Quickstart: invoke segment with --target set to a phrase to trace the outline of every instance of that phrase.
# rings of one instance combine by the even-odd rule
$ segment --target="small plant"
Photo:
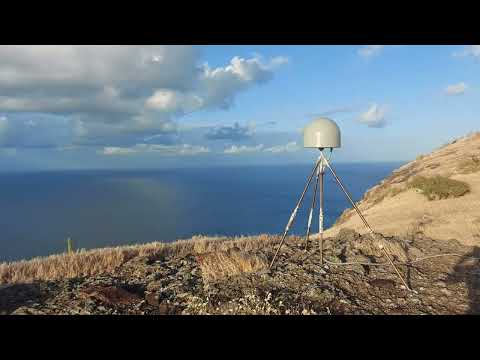
[[[430,200],[436,200],[459,197],[464,195],[470,191],[470,188],[468,184],[464,182],[447,178],[442,176],[427,177],[421,176],[416,176],[408,185],[409,188],[417,189]]]
[[[425,158],[425,155],[421,154],[416,157],[416,161],[419,161]]]
[[[73,242],[71,238],[69,237],[67,240],[67,250],[68,254],[69,254],[73,253],[74,249],[73,251]]]
[[[389,195],[390,193],[390,197],[394,197],[405,190],[405,189],[400,187],[397,187],[390,189]]]

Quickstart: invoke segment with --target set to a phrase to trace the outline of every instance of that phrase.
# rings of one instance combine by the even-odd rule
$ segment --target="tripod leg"
[[[335,179],[353,207],[361,219],[365,226],[371,234],[374,239],[376,234],[366,220],[355,203],[347,190],[325,157],[321,151],[321,157],[327,166],[330,170]],[[385,248],[381,245],[381,249],[388,260],[401,280],[405,287],[409,290],[411,290],[398,269],[393,262],[391,258]]]
[[[320,262],[322,266],[323,264],[323,245],[324,215],[323,211],[324,199],[324,172],[323,161],[322,163],[319,170],[319,175],[318,180],[320,189],[319,192],[319,238],[320,258]]]
[[[319,172],[317,167],[317,177],[315,183],[313,196],[309,214],[305,243],[305,251],[307,251],[310,232],[313,214],[313,211],[315,207],[317,191],[319,180],[320,173]]]
[[[269,269],[271,269],[281,248],[282,247],[286,237],[290,228],[293,223],[299,208],[300,207],[306,192],[317,169],[320,163],[320,158],[316,163],[314,168],[311,174],[308,179],[300,198],[297,203],[296,206],[293,211],[287,224],[283,235],[281,241],[269,266]]]

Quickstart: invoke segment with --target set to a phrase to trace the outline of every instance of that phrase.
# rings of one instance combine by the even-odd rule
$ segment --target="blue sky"
[[[359,46],[161,46],[0,46],[0,163],[2,171],[103,168],[141,168],[311,162],[315,154],[302,148],[301,130],[313,117],[324,114],[335,120],[342,130],[343,146],[334,155],[338,162],[377,161],[406,161],[431,150],[454,138],[479,129],[480,46],[381,46],[377,45]]]

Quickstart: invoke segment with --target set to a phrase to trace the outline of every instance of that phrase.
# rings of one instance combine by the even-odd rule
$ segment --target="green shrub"
[[[427,177],[421,176],[417,176],[409,183],[408,187],[418,189],[430,200],[444,199],[454,197],[459,197],[464,195],[470,191],[469,185],[464,182],[447,178],[442,176]]]

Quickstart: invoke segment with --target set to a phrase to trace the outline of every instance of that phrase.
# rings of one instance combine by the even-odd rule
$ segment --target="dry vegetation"
[[[426,236],[440,240],[456,239],[467,245],[480,245],[480,229],[474,220],[480,216],[480,208],[478,204],[480,197],[480,133],[473,133],[450,142],[450,143],[400,167],[378,184],[367,191],[357,205],[375,230],[389,236],[409,234],[417,231],[414,224],[426,214],[432,220],[422,227],[422,231]],[[342,227],[348,227],[362,233],[366,231],[362,222],[353,209],[347,209],[333,226],[325,231],[325,236],[335,236]],[[429,201],[429,197],[433,199],[445,199],[441,201]],[[432,182],[434,178],[443,180]],[[426,192],[420,194],[425,186]]]
[[[267,261],[265,258],[258,255],[235,249],[233,249],[226,251],[219,251],[197,256],[201,268],[204,281],[210,281],[225,277],[237,275],[243,273],[247,273],[265,270],[268,266]]]
[[[218,253],[224,255],[212,256],[204,265],[209,277],[217,277],[219,272],[225,271],[230,274],[258,269],[264,266],[264,260],[259,258],[248,255],[248,253],[263,247],[269,241],[273,241],[277,237],[266,235],[252,237],[241,236],[233,238],[196,236],[188,240],[180,240],[173,243],[164,243],[156,242],[147,244],[88,250],[81,250],[71,253],[60,254],[8,263],[0,263],[0,283],[27,283],[37,280],[54,280],[78,277],[86,277],[99,274],[114,273],[116,269],[127,261],[138,256],[165,256],[170,255],[181,256],[189,254],[213,254]],[[242,252],[229,251],[234,248]],[[230,257],[223,253],[231,253]],[[216,259],[219,264],[214,264]]]
[[[464,174],[469,174],[474,173],[480,171],[480,159],[477,155],[472,155],[471,157],[460,162],[458,169],[459,173]]]
[[[461,181],[450,179],[446,177],[437,175],[433,177],[417,176],[413,178],[411,182],[409,182],[408,187],[417,189],[430,200],[435,200],[459,197],[464,195],[470,191],[470,186],[466,183]]]

